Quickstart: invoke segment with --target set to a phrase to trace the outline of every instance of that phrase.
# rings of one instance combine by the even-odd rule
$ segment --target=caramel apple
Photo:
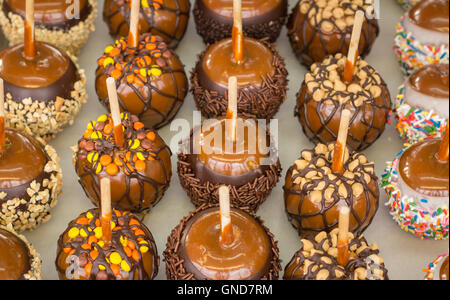
[[[67,229],[61,235],[58,240],[57,255],[55,263],[59,278],[63,280],[151,280],[157,275],[159,266],[159,259],[155,242],[151,233],[148,229],[136,216],[129,212],[114,210],[112,212],[111,226],[112,234],[110,243],[105,243],[101,223],[100,210],[92,209],[70,222]]]
[[[449,64],[436,63],[424,66],[412,74],[399,89],[399,93],[396,98],[395,103],[395,115],[398,122],[397,129],[402,139],[408,142],[413,143],[425,138],[441,137],[449,117]]]
[[[74,166],[81,185],[90,199],[98,206],[100,202],[100,180],[105,177],[111,179],[112,203],[114,208],[131,211],[137,213],[146,213],[161,200],[170,183],[172,174],[170,157],[171,153],[169,148],[154,130],[149,129],[134,115],[127,113],[121,113],[124,142],[122,147],[118,146],[118,142],[114,133],[114,127],[110,116],[102,115],[95,121],[91,121],[87,126],[86,130],[74,150]]]
[[[277,280],[280,267],[277,244],[274,240],[273,236],[258,217],[237,208],[232,208],[230,212],[234,238],[231,244],[225,245],[221,242],[220,217],[219,207],[212,205],[203,205],[188,216],[184,218],[172,232],[167,241],[167,247],[163,254],[165,258],[167,278],[171,280],[260,280],[264,279],[271,280]]]
[[[243,38],[244,57],[241,63],[236,62],[233,56],[233,39],[228,38],[208,47],[200,56],[195,68],[192,73],[191,80],[192,90],[197,107],[205,117],[210,118],[226,115],[228,89],[227,84],[229,77],[234,76],[238,78],[239,95],[238,100],[238,111],[245,117],[270,120],[275,115],[286,98],[287,80],[287,72],[284,61],[272,45],[250,38]]]
[[[66,55],[52,45],[40,42],[35,42],[35,56],[31,58],[25,57],[25,44],[20,44],[7,48],[0,53],[0,76],[4,81],[6,108],[7,126],[20,129],[28,128],[33,134],[46,140],[50,140],[65,127],[73,124],[74,119],[79,112],[82,104],[86,101],[85,80],[84,71],[77,66],[75,58]]]
[[[25,230],[32,230],[42,223],[47,222],[50,218],[50,209],[55,206],[62,187],[62,173],[59,163],[59,158],[54,148],[40,140],[39,141],[24,133],[14,129],[7,128],[5,131],[6,143],[6,149],[0,155],[0,225],[6,225],[11,224],[17,232],[21,232]]]
[[[344,267],[338,263],[338,233],[339,229],[335,228],[331,233],[321,232],[314,236],[313,239],[302,239],[302,246],[287,265],[284,272],[283,280],[388,280],[388,273],[383,259],[379,254],[379,250],[376,244],[369,245],[367,241],[363,235],[354,235],[349,232],[349,261]]]
[[[37,40],[51,44],[62,50],[64,52],[68,51],[72,54],[78,54],[80,50],[84,45],[95,28],[94,24],[97,16],[97,2],[94,0],[80,0],[76,1],[56,0],[34,0],[35,9],[34,14],[36,25],[35,31]],[[0,0],[0,24],[6,37],[9,41],[11,45],[21,43],[25,40],[23,35],[26,11],[26,0]]]
[[[450,55],[449,40],[449,0],[426,0],[422,1],[418,1],[401,19],[396,28],[396,32],[394,44],[394,51],[404,74],[408,76],[425,65],[435,63],[443,63],[448,64]]]
[[[249,37],[260,39],[268,37],[271,42],[275,42],[279,35],[286,21],[288,2],[287,0],[244,0],[242,3],[242,18],[244,34]],[[193,12],[197,31],[206,44],[212,44],[221,40],[231,37],[233,22],[233,0],[196,0]]]
[[[388,195],[389,199],[387,204],[395,221],[406,231],[411,233],[422,239],[447,239],[449,230],[449,212],[448,208],[449,198],[449,174],[448,149],[447,150],[447,160],[441,160],[438,155],[442,141],[441,137],[432,139],[427,139],[407,147],[398,154],[393,162],[388,163],[383,179],[382,185]]]
[[[327,57],[323,62],[313,64],[310,71],[305,74],[305,79],[297,96],[297,105],[295,109],[295,114],[298,118],[307,137],[315,143],[328,143],[336,141],[338,131],[340,116],[343,109],[349,109],[352,113],[347,144],[353,150],[357,151],[364,150],[376,141],[384,131],[391,105],[390,95],[386,84],[376,70],[361,58],[357,59],[354,65],[354,74],[350,83],[344,80],[344,70],[348,59],[341,54]]]
[[[238,128],[241,132],[236,142],[232,144],[232,149],[228,150],[226,132],[227,118],[221,117],[216,120],[205,121],[201,126],[194,129],[188,138],[183,141],[178,156],[178,171],[180,182],[194,204],[198,207],[206,203],[218,203],[218,188],[224,184],[230,186],[233,192],[231,198],[232,205],[239,207],[246,207],[254,211],[263,203],[279,180],[281,168],[276,149],[270,144],[270,136],[267,130],[259,127],[255,120],[239,118]],[[220,136],[220,142],[215,139],[210,139],[214,136]],[[269,147],[264,149],[261,147]]]
[[[366,13],[373,13],[373,0],[356,1],[356,0],[345,1],[329,0],[300,0],[293,10],[288,21],[288,34],[292,48],[297,57],[302,64],[309,66],[315,62],[321,62],[326,56],[335,54],[348,52],[356,11],[361,10]],[[361,39],[359,43],[358,52],[363,58],[370,52],[373,44],[379,33],[379,28],[377,20],[366,16],[362,28]]]
[[[40,255],[36,252],[34,248],[26,239],[23,235],[18,235],[13,229],[11,225],[4,227],[0,225],[0,280],[40,280],[42,275],[41,272],[41,262]]]
[[[189,18],[190,4],[189,0],[141,0],[139,19],[139,24],[141,33],[150,33],[154,35],[162,36],[164,42],[168,44],[170,48],[176,48],[183,37],[187,28]],[[108,26],[110,34],[114,39],[118,39],[122,37],[127,37],[129,30],[129,22],[131,6],[131,0],[104,0],[103,19]]]
[[[161,37],[149,34],[145,34],[140,36],[137,48],[131,47],[126,39],[119,40],[113,45],[107,46],[104,53],[98,60],[95,85],[97,94],[101,103],[109,109],[109,102],[106,84],[106,79],[112,76],[115,80],[121,109],[137,116],[147,127],[156,129],[165,126],[173,119],[183,103],[188,91],[188,83],[184,67],[176,54],[170,49]]]
[[[322,231],[330,232],[338,225],[339,206],[345,202],[351,211],[349,223],[349,232],[361,233],[370,225],[378,209],[379,197],[377,178],[374,172],[374,163],[368,161],[365,155],[345,149],[342,173],[337,173],[332,171],[333,154],[335,149],[335,143],[327,145],[319,144],[312,150],[302,150],[301,156],[287,172],[284,187],[284,197],[286,210],[289,219],[302,237],[314,235]]]

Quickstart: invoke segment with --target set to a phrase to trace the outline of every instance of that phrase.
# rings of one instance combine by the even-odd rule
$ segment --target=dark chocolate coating
[[[205,279],[203,275],[198,272],[198,270],[185,260],[185,254],[183,254],[182,246],[184,237],[183,233],[188,231],[188,229],[191,225],[202,213],[201,212],[219,208],[217,207],[219,206],[210,204],[201,206],[181,220],[180,224],[172,230],[171,234],[168,238],[167,247],[163,254],[166,262],[166,271],[167,279],[172,280],[200,280]],[[270,258],[263,270],[249,279],[254,280],[277,280],[279,276],[279,271],[281,268],[278,247],[273,235],[268,228],[264,226],[262,220],[247,211],[244,211],[256,220],[266,232],[269,239],[272,252]]]
[[[233,22],[232,18],[228,18],[220,15],[208,8],[202,0],[196,0],[193,13],[196,26],[196,30],[206,44],[212,44],[218,41],[222,40],[231,36]],[[243,25],[244,36],[251,37],[257,39],[269,38],[269,42],[275,42],[279,36],[283,26],[284,26],[287,16],[288,0],[282,0],[276,8],[262,15],[242,19]]]
[[[162,3],[152,0],[148,0],[149,8],[144,8],[141,4],[140,13],[140,18],[139,22],[141,33],[149,33],[161,36],[168,45],[172,48],[176,48],[183,37],[187,28],[189,18],[190,4],[190,0],[163,0]],[[107,23],[110,34],[114,39],[121,37],[127,37],[129,32],[130,6],[130,0],[105,0],[103,14],[103,20]],[[157,9],[153,5],[159,6]]]
[[[321,20],[318,25],[312,26],[309,21],[307,15],[301,13],[300,6],[301,0],[295,7],[289,17],[287,26],[289,39],[294,52],[300,62],[308,67],[315,62],[320,62],[328,55],[333,55],[337,53],[348,53],[352,30],[352,26],[348,26],[342,31],[331,18],[326,20],[334,25],[332,34],[322,32],[321,25],[326,19]],[[358,53],[363,58],[370,52],[373,44],[379,33],[379,27],[376,19],[367,19],[363,23]],[[345,3],[341,5],[345,9],[350,9],[354,11],[350,3]],[[318,8],[314,1],[313,7]]]
[[[93,9],[88,0],[84,6],[83,6],[79,12],[80,16],[79,18],[67,18],[63,21],[41,22],[35,19],[35,24],[37,27],[41,27],[45,28],[49,30],[62,30],[66,32],[70,30],[73,27],[77,25],[82,22],[84,22],[91,13]],[[15,14],[19,14],[23,18],[25,18],[25,14],[14,11],[9,5],[7,0],[4,0],[3,3],[2,9],[6,16],[11,12]]]

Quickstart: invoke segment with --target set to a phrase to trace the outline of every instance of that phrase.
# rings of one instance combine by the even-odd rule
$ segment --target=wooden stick
[[[116,143],[116,145],[120,148],[124,146],[124,136],[121,117],[119,104],[118,102],[118,98],[115,79],[112,76],[107,79],[107,87],[110,106],[111,114],[113,122],[114,128],[114,136]]]
[[[26,15],[24,25],[24,49],[25,57],[29,59],[33,59],[34,58],[36,54],[35,45],[35,39],[34,4],[34,0],[26,0]]]
[[[6,150],[6,142],[5,123],[5,119],[4,102],[5,104],[4,97],[4,83],[3,79],[0,78],[0,153]]]
[[[228,105],[226,119],[227,117],[229,127],[228,130],[229,135],[228,137],[234,142],[236,141],[237,129],[237,100],[238,96],[237,77],[233,76],[231,76],[230,78],[229,76],[228,91]]]
[[[131,47],[135,48],[138,46],[139,36],[139,20],[140,4],[141,0],[132,0],[131,2],[130,23],[130,27],[128,39],[128,45]]]
[[[242,4],[241,0],[233,0],[233,15],[234,17],[232,34],[233,52],[235,61],[239,64],[243,62],[244,56],[244,38],[242,26]]]
[[[449,160],[449,123],[447,122],[445,133],[440,144],[440,147],[438,153],[438,160],[444,162],[448,162]]]
[[[340,265],[345,267],[349,260],[348,242],[349,230],[349,220],[350,210],[348,206],[342,206],[339,212],[339,223],[338,242],[337,247],[338,251],[338,255],[337,260]]]
[[[225,245],[229,245],[233,242],[234,238],[230,212],[230,191],[229,187],[225,186],[221,186],[219,189],[219,193],[220,215],[221,235],[220,242]]]
[[[341,174],[343,170],[344,158],[349,127],[350,121],[351,113],[348,109],[344,109],[341,114],[340,125],[339,129],[338,136],[334,149],[332,164],[332,172]]]
[[[102,236],[102,240],[107,244],[111,244],[112,235],[111,222],[112,218],[111,197],[110,179],[106,177],[101,179],[101,214]]]
[[[352,34],[348,52],[346,65],[344,71],[344,81],[349,82],[353,82],[354,68],[356,62],[359,45],[362,27],[364,20],[365,15],[362,10],[358,10],[355,15],[355,17]]]

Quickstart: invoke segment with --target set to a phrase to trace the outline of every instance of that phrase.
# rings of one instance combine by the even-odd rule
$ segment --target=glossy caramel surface
[[[48,159],[38,142],[24,135],[18,131],[10,129],[6,129],[6,138],[7,148],[0,157],[0,189],[15,187],[29,182],[41,174]]]
[[[237,134],[236,141],[234,144],[228,137],[226,127],[228,122],[224,117],[216,123],[219,130],[218,139],[214,139],[214,127],[208,130],[203,130],[203,137],[200,137],[200,130],[197,130],[195,140],[199,142],[196,144],[199,162],[200,161],[211,170],[217,173],[227,176],[237,176],[245,174],[257,169],[261,166],[262,160],[268,156],[259,146],[260,142],[264,141],[264,147],[266,144],[266,135],[265,131],[259,129],[255,123],[251,122],[242,123],[238,122],[238,126],[242,127],[242,134]]]
[[[29,262],[30,258],[28,249],[24,242],[10,232],[0,228],[0,280],[15,280],[22,279],[24,273],[28,272],[30,268],[30,264]]]
[[[445,33],[449,33],[449,0],[424,0],[426,1],[421,1],[412,8],[409,12],[409,17],[413,23],[419,26],[427,29]]]
[[[440,272],[440,280],[449,280],[449,256],[447,256],[444,261],[441,267]]]
[[[281,2],[281,0],[242,0],[242,18],[250,18],[262,15],[269,12],[278,6]],[[219,15],[229,18],[233,18],[233,0],[199,0],[204,2],[209,9]]]
[[[262,84],[262,76],[274,73],[274,67],[272,63],[273,55],[269,48],[256,40],[249,38],[244,38],[244,59],[242,63],[237,64],[233,56],[233,47],[231,39],[226,39],[215,44],[209,48],[205,55],[203,63],[203,68],[209,79],[225,88],[228,86],[228,79],[232,76],[236,76],[238,80],[238,85],[243,86],[251,84],[258,85]]]
[[[439,149],[441,139],[429,139],[415,144],[407,149],[401,156],[399,164],[399,169],[400,175],[407,185],[418,193],[428,196],[439,197],[449,196],[449,162],[442,162],[437,159],[437,153]]]
[[[36,42],[36,56],[32,59],[25,58],[24,53],[24,44],[19,44],[6,49],[0,53],[0,77],[6,81],[17,86],[30,89],[48,86],[54,83],[64,75],[69,65],[69,61],[68,57],[64,55],[56,48],[48,44]]]
[[[449,64],[431,64],[425,66],[414,73],[409,79],[411,86],[417,91],[421,93],[435,97],[448,99],[449,95]]]
[[[214,210],[208,210],[193,223],[186,237],[186,241],[185,246],[187,254],[194,266],[204,275],[209,279],[220,280],[242,280],[247,279],[261,271],[267,264],[270,254],[269,240],[264,230],[253,218],[239,210],[231,209],[231,221],[233,225],[234,241],[229,245],[225,246],[220,241],[221,230],[220,229],[220,220],[219,209]]]
[[[35,14],[34,12],[35,21],[45,23],[51,23],[64,21],[68,19],[74,12],[74,1],[58,0],[35,0]],[[25,16],[26,4],[26,0],[5,0],[13,12]],[[87,5],[88,1],[86,0],[79,0],[79,9],[81,10]]]

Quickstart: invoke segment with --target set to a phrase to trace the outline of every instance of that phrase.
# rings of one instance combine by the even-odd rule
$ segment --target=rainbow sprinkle
[[[406,195],[402,195],[398,185],[397,179],[399,175],[398,166],[400,157],[403,153],[410,145],[406,144],[404,149],[398,153],[393,162],[388,162],[385,172],[381,177],[381,185],[385,190],[389,198],[386,204],[389,208],[394,220],[399,224],[402,229],[413,234],[421,239],[428,240],[426,239],[443,240],[448,238],[449,230],[449,210],[448,206],[444,206],[440,207],[434,211],[424,209],[417,204],[412,197]],[[424,201],[421,201],[424,207]]]
[[[422,45],[411,33],[407,33],[404,26],[404,22],[406,15],[404,15],[396,27],[395,43],[393,48],[397,58],[401,66],[402,72],[407,76],[411,75],[416,70],[427,64],[436,63],[449,63],[450,53],[449,45],[442,45],[438,46],[430,45]]]
[[[424,278],[426,280],[434,280],[434,272],[438,264],[449,255],[448,251],[446,254],[441,255],[434,260],[433,262],[429,263],[427,269],[423,269],[423,272],[427,273],[426,274]]]
[[[434,111],[428,111],[418,108],[410,106],[404,99],[404,85],[399,86],[399,92],[393,104],[393,109],[397,122],[397,130],[404,141],[410,143],[414,143],[425,138],[441,137],[445,129],[447,121],[445,118],[441,117]]]

